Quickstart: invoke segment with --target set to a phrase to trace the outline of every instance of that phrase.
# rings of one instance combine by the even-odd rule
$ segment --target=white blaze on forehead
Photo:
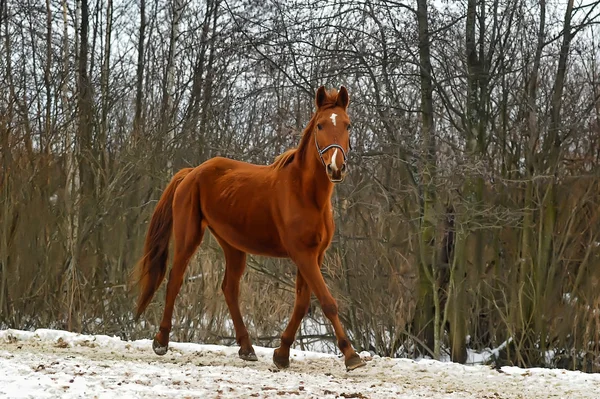
[[[336,126],[336,120],[337,114],[333,113],[332,113],[330,118],[331,118],[333,125]]]
[[[331,166],[334,171],[337,171],[338,169],[336,162],[336,158],[338,149],[336,147],[335,149],[332,157]],[[333,115],[335,115],[334,113]]]

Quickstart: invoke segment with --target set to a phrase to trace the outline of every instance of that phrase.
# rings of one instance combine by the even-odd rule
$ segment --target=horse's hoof
[[[358,354],[354,353],[354,354],[349,357],[349,358],[345,360],[346,370],[349,371],[362,367],[366,366],[366,363]]]
[[[289,357],[290,356],[281,356],[274,352],[273,357],[273,362],[278,369],[283,369],[288,368],[290,364]]]
[[[157,355],[161,356],[166,354],[168,349],[168,344],[164,346],[160,344],[156,338],[154,338],[153,342],[152,347],[154,351]]]
[[[258,359],[253,349],[250,349],[250,351],[243,351],[241,348],[238,353],[240,358],[247,361],[257,361]]]

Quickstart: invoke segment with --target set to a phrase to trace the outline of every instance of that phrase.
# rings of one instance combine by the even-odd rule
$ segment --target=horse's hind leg
[[[239,357],[245,360],[256,361],[257,357],[254,350],[247,330],[242,317],[239,305],[239,291],[240,281],[246,267],[246,253],[238,250],[232,247],[221,239],[218,240],[223,249],[226,261],[225,274],[221,287],[235,328],[236,340],[240,346],[239,352]]]
[[[185,271],[192,256],[200,244],[202,240],[205,228],[200,212],[198,200],[192,195],[187,195],[183,191],[181,196],[176,196],[173,211],[173,229],[175,246],[173,266],[170,272],[167,288],[164,312],[159,331],[154,338],[153,345],[154,352],[159,355],[163,355],[167,352],[169,340],[169,336],[172,326],[172,315],[175,301],[183,282]]]
[[[280,347],[275,350],[273,356],[273,361],[278,368],[287,368],[289,365],[289,350],[295,339],[295,336],[303,318],[307,313],[310,303],[311,291],[299,270],[296,277],[296,292],[295,303],[292,316],[288,325],[282,335]]]

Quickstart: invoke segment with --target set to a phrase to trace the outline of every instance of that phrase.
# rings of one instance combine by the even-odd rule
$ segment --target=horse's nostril
[[[331,164],[327,164],[326,168],[327,172],[327,173],[331,174],[332,172],[332,168]]]
[[[346,164],[344,162],[341,166],[341,171],[344,172],[345,172],[346,168]]]

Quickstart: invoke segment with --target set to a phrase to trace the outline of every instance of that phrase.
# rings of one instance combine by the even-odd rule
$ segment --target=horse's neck
[[[299,170],[302,181],[300,185],[302,189],[299,195],[303,196],[308,202],[314,202],[317,207],[322,210],[329,207],[331,203],[331,198],[333,191],[333,185],[325,173],[324,167],[315,150],[307,149],[307,151],[298,158],[297,166]]]

